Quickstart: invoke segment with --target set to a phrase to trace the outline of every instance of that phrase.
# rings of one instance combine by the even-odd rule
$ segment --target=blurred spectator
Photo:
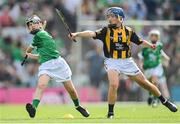
[[[35,62],[31,62],[29,63],[28,63],[26,68],[27,72],[27,79],[25,85],[28,87],[36,87],[36,86],[38,79],[38,66],[39,66],[37,62],[33,63]]]
[[[95,18],[95,13],[94,8],[96,7],[93,7],[97,4],[93,4],[93,1],[86,0],[82,0],[81,8],[81,12],[80,19],[83,20],[94,20]]]
[[[52,36],[56,43],[57,47],[59,50],[62,56],[66,56],[67,52],[67,50],[66,50],[64,41],[59,37],[58,36],[58,31],[54,29],[53,29],[51,33]]]
[[[72,13],[66,8],[64,4],[66,4],[63,2],[66,2],[62,0],[60,1],[57,0],[52,3],[54,3],[54,7],[60,9],[66,19],[66,20],[68,24],[71,28],[72,31],[75,31],[77,27],[76,27],[77,25],[76,22],[77,24],[76,20],[77,22],[76,13]],[[70,18],[72,19],[69,19]]]
[[[90,82],[91,86],[97,87],[97,89],[100,85],[101,80],[102,82],[103,71],[104,67],[103,69],[104,64],[102,63],[104,63],[104,59],[101,54],[101,50],[99,46],[98,47],[95,43],[93,44],[92,45],[92,50],[91,50],[86,54],[86,58],[88,63],[88,66],[89,74],[88,74],[90,78]]]
[[[180,0],[176,0],[174,4],[174,19],[176,20],[180,20]]]
[[[2,60],[0,63],[0,69],[1,67],[0,72],[0,87],[9,87],[13,85],[13,79],[11,78],[13,78],[11,74],[7,71],[6,67],[7,67],[3,62]]]
[[[0,16],[0,26],[2,27],[6,27],[15,26],[15,24],[13,20],[10,15],[10,10],[9,6],[4,6],[2,12],[2,14]]]
[[[18,61],[21,62],[23,60],[24,52],[22,48],[23,48],[22,43],[20,40],[19,38],[18,41],[17,40],[13,46],[12,51],[13,51],[12,54],[12,58],[14,61]]]
[[[155,20],[157,16],[157,11],[156,13],[158,5],[158,4],[156,0],[144,0],[144,2],[146,6],[148,14],[147,16],[147,20]]]
[[[76,15],[77,8],[80,6],[81,0],[64,0],[64,5],[66,8],[72,15]]]
[[[162,13],[162,17],[163,15],[162,19],[165,20],[170,20],[172,17],[172,7],[169,1],[166,1],[163,6],[162,12],[159,13]]]
[[[10,15],[14,22],[16,22],[17,21],[19,17],[21,12],[20,13],[21,9],[20,11],[20,5],[17,1],[16,3],[16,0],[8,0],[8,5],[10,8]]]
[[[46,3],[45,2],[41,8],[41,10],[39,14],[40,16],[41,14],[41,19],[44,20],[48,21],[47,22],[47,25],[46,30],[50,30],[49,31],[53,30],[54,26],[53,27],[54,23],[54,17],[53,10],[52,6]],[[52,26],[49,26],[50,25]]]
[[[146,9],[145,5],[142,0],[133,0],[135,1],[131,1],[128,7],[129,8],[128,12],[130,17],[131,19],[131,17],[137,20],[144,20],[146,17],[147,12],[146,14]]]

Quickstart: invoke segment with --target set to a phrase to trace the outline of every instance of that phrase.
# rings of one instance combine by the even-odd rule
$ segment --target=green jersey
[[[157,66],[161,63],[161,52],[163,45],[161,42],[157,42],[156,45],[156,49],[154,50],[150,48],[143,48],[141,52],[141,56],[143,60],[143,67],[144,69],[148,69],[153,68]]]
[[[49,33],[43,30],[39,30],[41,31],[38,31],[35,35],[33,39],[33,41],[31,45],[32,45],[32,47],[36,48],[36,50],[39,55],[39,61],[41,64],[52,59],[55,59],[59,57],[60,55],[61,54],[57,51],[55,42],[52,37]]]

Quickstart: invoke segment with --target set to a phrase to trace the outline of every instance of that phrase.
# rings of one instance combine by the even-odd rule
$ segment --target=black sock
[[[77,107],[79,106],[79,100],[77,99],[73,99],[73,102],[76,108]]]
[[[109,113],[113,114],[114,112],[114,104],[108,104],[108,113]]]
[[[166,98],[165,99],[162,95],[158,97],[162,104],[166,103],[167,99]]]

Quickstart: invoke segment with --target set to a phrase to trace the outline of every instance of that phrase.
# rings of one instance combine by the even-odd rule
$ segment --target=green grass
[[[84,118],[74,109],[73,105],[40,105],[37,112],[36,117],[33,119],[30,118],[25,110],[25,106],[23,105],[0,105],[0,123],[10,123],[14,122],[19,123],[180,123],[180,111],[179,111],[175,113],[170,112],[168,109],[161,105],[156,108],[153,108],[148,106],[144,103],[117,103],[115,109],[115,115],[116,115],[114,119],[106,119],[107,105],[107,103],[102,103],[100,104],[84,104],[88,109],[91,114],[92,115],[88,118]],[[74,116],[74,119],[67,119],[63,118],[64,115],[69,113]],[[180,108],[180,104],[178,107]]]

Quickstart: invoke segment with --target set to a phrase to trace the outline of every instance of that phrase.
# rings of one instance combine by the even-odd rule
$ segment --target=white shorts
[[[120,73],[122,73],[128,75],[133,75],[131,76],[139,74],[141,72],[140,70],[132,58],[133,57],[125,59],[120,59],[106,58],[104,62],[105,67],[106,71],[107,71],[112,69],[118,71]]]
[[[159,66],[150,69],[146,69],[144,72],[145,75],[148,79],[152,77],[153,76],[157,76],[158,78],[158,83],[165,83],[166,81],[166,79],[164,75],[164,71],[162,65],[162,64],[157,65]]]
[[[51,78],[57,82],[63,82],[71,80],[72,73],[70,68],[68,64],[66,62],[62,57],[58,57],[60,58],[50,60],[40,65],[39,70],[38,77],[42,76],[40,75],[46,74],[50,76]]]

